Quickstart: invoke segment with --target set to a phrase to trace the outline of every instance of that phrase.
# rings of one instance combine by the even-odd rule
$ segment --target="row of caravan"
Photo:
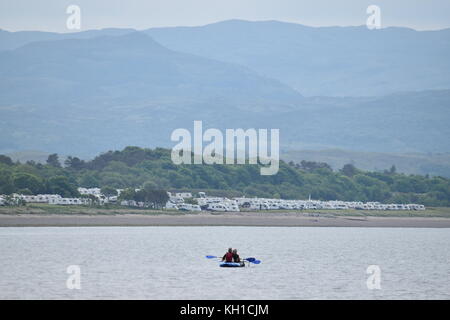
[[[89,204],[89,199],[83,198],[64,198],[57,194],[45,194],[31,195],[13,194],[9,197],[9,201],[16,204],[20,201],[23,201],[25,203],[35,203],[61,205],[85,205]],[[5,205],[7,201],[5,197],[0,196],[0,205]]]
[[[366,203],[360,202],[335,201],[305,200],[289,200],[275,199],[253,198],[235,198],[235,199],[241,207],[250,210],[314,210],[318,209],[333,210],[346,210],[350,209],[365,210],[425,210],[425,206],[418,204],[382,204],[378,202],[370,202]]]
[[[210,197],[202,196],[194,199],[197,204],[192,204],[184,202],[184,198],[178,195],[177,196],[173,196],[169,194],[169,200],[166,205],[166,209],[172,209],[186,211],[200,211],[204,210],[208,211],[225,212],[239,212],[239,206],[236,200],[226,198],[216,197]]]
[[[193,198],[197,204],[189,204],[185,203],[184,198],[179,196],[175,197],[171,196],[165,208],[174,209],[188,211],[199,211],[204,210],[222,212],[238,212],[241,210],[249,211],[270,210],[345,210],[351,209],[362,210],[425,210],[425,206],[418,204],[382,204],[378,202],[369,202],[365,203],[361,202],[332,201],[308,200],[289,200],[261,198],[252,198],[240,197],[231,199],[220,197],[206,197],[205,193],[200,193],[200,198]]]
[[[172,193],[168,192],[169,198],[164,208],[169,209],[185,211],[197,211],[238,212],[242,210],[248,211],[271,210],[315,210],[319,209],[332,210],[345,210],[349,209],[362,210],[425,210],[425,206],[418,204],[382,204],[378,202],[369,202],[365,203],[361,202],[337,201],[303,200],[291,200],[260,198],[237,197],[231,199],[223,197],[207,197],[204,192],[200,192],[198,197],[194,198],[191,193]],[[0,205],[6,205],[11,201],[15,202],[22,201],[26,203],[45,203],[59,205],[85,205],[90,204],[91,200],[85,197],[77,198],[64,198],[56,194],[50,194],[28,195],[14,194],[11,196],[0,196]],[[99,188],[91,188],[93,189],[79,190],[84,194],[94,195],[98,204],[117,203],[117,196],[113,197],[107,197],[99,193]],[[123,200],[119,204],[124,206],[145,207],[144,203],[133,201],[135,200]]]

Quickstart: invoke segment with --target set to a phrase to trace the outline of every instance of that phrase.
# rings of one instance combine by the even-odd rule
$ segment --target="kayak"
[[[261,263],[261,260],[259,260],[253,257],[247,257],[249,258],[241,259],[240,262],[222,262],[218,265],[221,267],[245,267],[245,262],[248,262],[248,266],[250,266],[250,264],[254,264],[256,265]],[[220,257],[212,255],[206,255],[206,258],[209,259],[221,259]]]
[[[245,266],[244,262],[236,263],[238,262],[222,262],[220,265],[220,267],[245,267]]]

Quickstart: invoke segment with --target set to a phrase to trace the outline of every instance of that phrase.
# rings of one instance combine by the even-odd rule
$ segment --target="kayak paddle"
[[[260,264],[261,262],[262,261],[255,259],[257,258],[252,257],[248,257],[250,258],[246,258],[242,260],[247,261],[254,264]],[[215,259],[219,258],[219,257],[211,255],[206,255],[205,257],[208,259]]]
[[[260,264],[261,262],[261,261],[256,259],[256,258],[251,257],[249,258],[245,258],[244,261],[247,261],[254,264]]]

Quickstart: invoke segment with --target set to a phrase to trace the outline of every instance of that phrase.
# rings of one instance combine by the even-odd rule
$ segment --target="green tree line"
[[[170,150],[161,148],[151,149],[135,147],[127,147],[120,151],[108,151],[87,162],[76,157],[68,157],[62,165],[56,154],[50,155],[46,164],[30,162],[24,163],[14,162],[6,156],[0,156],[0,194],[23,193],[35,194],[42,193],[55,193],[64,196],[77,196],[77,187],[100,187],[105,190],[120,188],[141,188],[146,184],[152,186],[153,190],[202,190],[208,192],[222,191],[240,195],[290,199],[305,199],[309,197],[322,200],[366,201],[378,201],[384,203],[417,203],[429,206],[450,206],[450,179],[437,176],[406,175],[396,172],[395,165],[384,171],[377,172],[362,171],[350,164],[345,165],[342,169],[334,171],[328,164],[308,161],[297,163],[280,161],[280,171],[274,176],[261,176],[258,165],[174,165],[170,157]]]

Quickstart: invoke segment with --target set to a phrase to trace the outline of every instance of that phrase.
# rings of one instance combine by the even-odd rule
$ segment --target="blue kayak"
[[[239,267],[245,267],[245,266],[244,262],[236,263],[238,262],[222,262],[220,265],[220,267],[230,267],[234,268]]]

